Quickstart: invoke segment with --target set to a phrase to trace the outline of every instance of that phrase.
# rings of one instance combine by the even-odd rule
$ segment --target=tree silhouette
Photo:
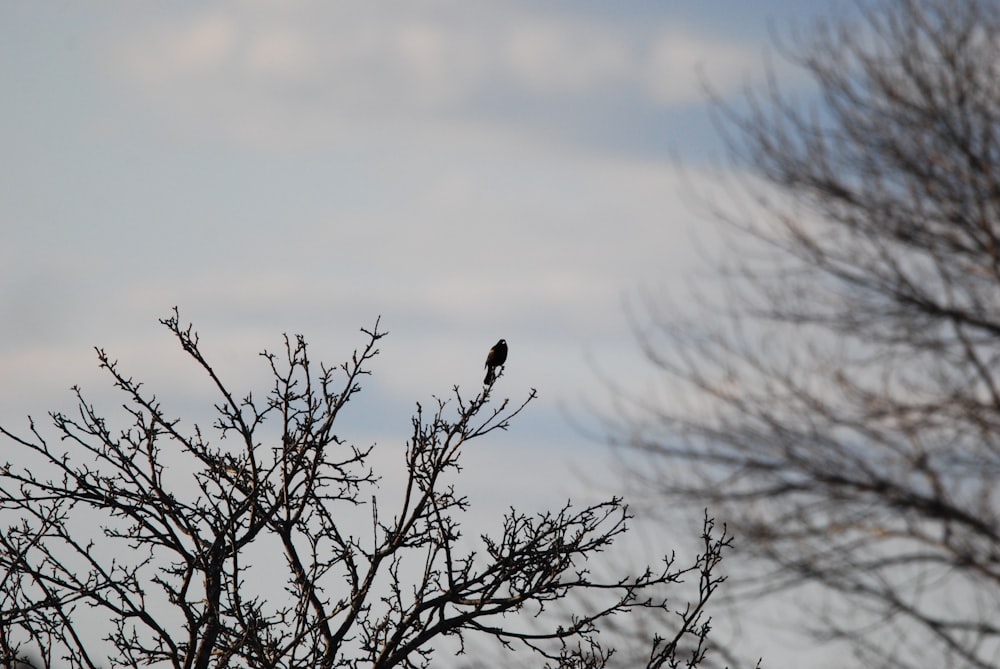
[[[745,573],[748,597],[795,591],[816,638],[846,640],[866,667],[1000,667],[1000,506],[997,495],[1000,448],[1000,6],[990,1],[903,0],[860,4],[856,14],[818,24],[782,49],[816,84],[816,104],[802,104],[773,85],[751,91],[745,107],[719,107],[733,165],[750,178],[738,181],[758,207],[721,214],[730,231],[738,231],[737,253],[723,266],[725,295],[708,310],[681,315],[651,301],[649,327],[639,329],[647,358],[666,373],[674,403],[633,403],[615,437],[648,457],[628,470],[661,507],[665,496],[680,505],[708,505],[737,530],[741,546],[760,562]]]
[[[205,358],[190,325],[183,327],[176,311],[162,322],[215,387],[215,445],[197,424],[186,427],[100,348],[97,358],[125,396],[130,425],[119,431],[76,388],[77,414],[51,413],[57,439],[48,438],[32,421],[28,437],[0,428],[9,443],[0,481],[0,656],[4,667],[19,661],[30,667],[169,666],[178,668],[237,667],[427,667],[443,645],[461,654],[468,635],[495,640],[504,652],[527,651],[553,667],[604,667],[612,653],[598,638],[602,620],[644,608],[669,610],[663,589],[689,576],[702,582],[701,596],[680,609],[679,624],[650,639],[649,667],[696,665],[704,654],[709,625],[703,608],[720,581],[716,566],[731,539],[706,517],[705,553],[685,568],[669,557],[657,568],[605,581],[592,577],[588,564],[625,532],[629,514],[621,499],[530,515],[511,508],[498,535],[483,534],[478,545],[462,538],[460,519],[469,502],[456,489],[464,444],[506,428],[536,395],[532,390],[521,404],[491,401],[490,388],[468,400],[455,387],[452,400],[439,400],[428,410],[418,404],[405,450],[406,477],[401,490],[383,496],[372,460],[374,446],[359,447],[340,435],[339,417],[358,391],[385,332],[365,329],[365,344],[338,368],[312,363],[303,337],[285,338],[282,353],[263,353],[274,384],[263,398],[251,392],[239,400]],[[563,615],[551,605],[577,593],[589,593],[594,605]]]

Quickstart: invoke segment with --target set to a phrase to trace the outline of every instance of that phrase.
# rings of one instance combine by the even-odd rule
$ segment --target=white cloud
[[[151,26],[136,36],[123,54],[128,59],[126,64],[138,77],[153,81],[192,75],[203,75],[217,71],[234,57],[238,31],[237,22],[233,16],[217,11],[190,17],[189,21],[179,21],[173,24]]]
[[[688,104],[702,97],[702,85],[710,81],[715,90],[725,92],[733,89],[751,73],[752,63],[761,63],[761,56],[751,48],[716,39],[699,39],[688,33],[670,31],[660,35],[650,44],[640,74],[643,86],[650,98],[660,105],[669,106]]]
[[[314,57],[310,43],[299,30],[288,27],[265,29],[251,39],[247,49],[247,66],[250,71],[262,77],[273,76],[296,79],[307,75],[310,69],[310,63]]]
[[[637,55],[625,35],[595,22],[544,20],[520,20],[511,25],[504,36],[504,52],[500,57],[515,81],[526,89],[541,94],[596,92],[609,85],[628,83],[637,65]]]
[[[583,17],[529,14],[523,7],[502,3],[450,6],[434,10],[374,3],[300,3],[291,6],[233,3],[136,26],[129,39],[115,41],[110,49],[122,79],[173,118],[239,142],[273,146],[335,143],[381,121],[418,123],[444,116],[450,124],[506,119],[516,122],[529,112],[570,99],[599,111],[626,93],[639,104],[666,108],[693,104],[703,98],[698,73],[700,67],[723,89],[739,82],[760,58],[756,46],[723,41],[693,30]]]

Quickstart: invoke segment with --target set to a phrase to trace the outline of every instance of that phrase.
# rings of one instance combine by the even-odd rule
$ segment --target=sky
[[[377,318],[388,333],[348,422],[358,442],[378,442],[386,460],[398,461],[415,404],[447,395],[456,384],[468,395],[480,391],[486,352],[502,336],[511,352],[495,395],[521,400],[535,387],[540,396],[506,433],[491,435],[467,459],[464,483],[482,515],[514,505],[548,507],[593,493],[583,479],[607,470],[608,450],[573,424],[608,406],[607,377],[626,389],[642,389],[653,374],[638,352],[625,307],[641,292],[680,295],[706,269],[699,240],[709,223],[695,200],[721,196],[715,162],[723,149],[710,119],[704,84],[730,102],[763,76],[773,34],[818,16],[822,3],[767,0],[761,2],[423,1],[413,3],[229,0],[211,3],[89,2],[0,2],[0,423],[17,430],[52,409],[71,409],[73,384],[111,410],[121,401],[97,366],[93,347],[103,347],[180,416],[203,416],[213,399],[207,382],[157,321],[174,308],[200,332],[204,353],[239,393],[267,379],[259,351],[280,349],[283,333],[306,335],[315,358],[335,363],[347,358]],[[787,90],[801,85],[796,73],[778,62],[775,73]]]

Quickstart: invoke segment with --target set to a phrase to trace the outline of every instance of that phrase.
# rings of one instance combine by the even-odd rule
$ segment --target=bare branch
[[[386,332],[363,329],[364,344],[339,366],[314,365],[303,336],[285,337],[283,352],[262,354],[274,382],[267,394],[236,397],[210,364],[191,325],[182,326],[177,310],[162,322],[219,394],[212,431],[224,445],[210,443],[198,425],[187,426],[99,348],[98,361],[124,396],[128,427],[118,432],[76,388],[77,413],[51,415],[58,441],[49,441],[32,423],[29,437],[0,430],[18,449],[17,462],[0,467],[0,592],[0,663],[27,662],[36,667],[167,666],[183,669],[218,667],[426,667],[447,640],[464,648],[466,634],[526,650],[563,667],[602,667],[614,652],[597,642],[602,621],[640,608],[666,608],[666,600],[652,594],[694,572],[706,581],[700,597],[684,609],[681,628],[672,641],[651,638],[656,667],[673,660],[680,637],[708,633],[703,608],[719,580],[713,573],[718,560],[707,555],[685,570],[667,560],[661,568],[605,581],[591,576],[589,564],[626,531],[628,512],[621,499],[530,516],[511,508],[499,536],[483,535],[478,543],[463,541],[461,519],[469,502],[458,490],[464,444],[504,431],[537,395],[532,389],[520,403],[490,398],[496,384],[467,399],[455,386],[452,399],[435,399],[433,411],[418,404],[405,450],[406,480],[398,500],[380,494],[370,457],[374,446],[357,446],[341,432],[339,418],[360,386]],[[593,603],[565,616],[546,608],[575,592],[595,593]],[[724,536],[705,543],[718,556],[729,540]]]

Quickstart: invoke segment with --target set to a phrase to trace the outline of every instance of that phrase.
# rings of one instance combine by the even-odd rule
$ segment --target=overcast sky
[[[94,397],[111,397],[91,349],[102,345],[180,415],[210,400],[209,387],[158,323],[176,304],[201,333],[205,352],[240,393],[265,372],[256,352],[280,347],[282,332],[304,334],[324,361],[346,358],[378,316],[389,334],[354,416],[357,440],[376,440],[397,461],[412,407],[459,384],[469,394],[480,390],[486,351],[503,336],[511,353],[496,394],[521,399],[534,387],[541,396],[509,433],[491,436],[467,462],[465,485],[489,507],[567,498],[580,492],[579,471],[604,467],[608,453],[574,429],[563,416],[605,396],[595,366],[628,388],[648,382],[622,304],[641,289],[681,291],[701,262],[693,239],[704,224],[689,191],[711,193],[716,180],[703,167],[721,148],[708,117],[702,81],[726,98],[762,76],[772,26],[780,31],[817,15],[819,3],[782,1],[542,2],[444,0],[405,3],[303,1],[129,2],[3,2],[0,13],[0,421],[18,428],[26,415],[71,407],[70,385],[78,382]],[[778,67],[787,87],[796,86],[795,74]]]

